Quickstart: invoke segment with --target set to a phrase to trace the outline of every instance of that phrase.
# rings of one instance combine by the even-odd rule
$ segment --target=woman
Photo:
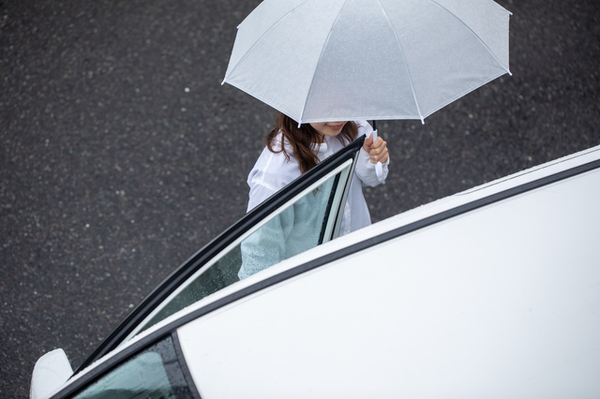
[[[389,155],[386,142],[380,138],[373,144],[371,135],[374,129],[365,121],[348,121],[313,123],[300,125],[285,115],[280,113],[275,127],[269,134],[263,151],[249,175],[248,182],[250,188],[248,212],[289,183],[363,134],[367,136],[359,155],[347,200],[340,229],[340,236],[371,224],[368,208],[362,192],[362,186],[375,186],[384,182],[388,172]],[[243,264],[239,274],[240,278],[244,278],[277,262],[299,253],[316,245],[314,238],[307,230],[307,225],[318,223],[318,203],[323,200],[316,192],[314,198],[307,198],[287,210],[245,241],[242,245]],[[375,165],[378,161],[383,164],[383,173],[379,178],[375,171]]]

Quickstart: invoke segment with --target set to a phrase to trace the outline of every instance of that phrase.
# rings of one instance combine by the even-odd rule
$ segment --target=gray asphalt
[[[221,86],[238,23],[260,2],[256,0],[100,0],[94,1],[0,0],[0,199],[1,277],[0,398],[27,398],[31,372],[36,359],[51,349],[63,347],[76,367],[143,297],[183,261],[244,214],[247,196],[246,177],[260,151],[265,134],[273,122],[275,112],[249,96],[227,85]],[[428,202],[565,155],[599,145],[600,3],[595,0],[504,0],[499,2],[515,14],[511,19],[511,77],[504,76],[434,114],[422,125],[417,121],[380,122],[379,129],[389,145],[393,165],[386,186],[367,190],[373,220],[379,220]]]

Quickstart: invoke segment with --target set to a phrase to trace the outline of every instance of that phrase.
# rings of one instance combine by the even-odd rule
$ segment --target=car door
[[[333,239],[338,236],[344,208],[358,155],[364,141],[364,135],[288,185],[258,206],[227,230],[208,244],[177,269],[138,306],[127,317],[77,370],[75,374],[123,343],[175,313],[211,294],[238,281],[241,277],[258,272],[296,254]],[[290,226],[291,216],[299,207],[312,207],[316,216],[308,223],[304,223],[304,233],[296,231],[295,235],[306,240],[300,245],[295,241],[294,249],[281,252],[281,242],[273,243],[274,231],[295,231],[296,225]],[[242,276],[241,271],[247,265],[251,271]],[[260,265],[261,255],[264,262]]]

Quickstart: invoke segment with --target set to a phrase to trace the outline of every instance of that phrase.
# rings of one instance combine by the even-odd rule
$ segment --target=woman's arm
[[[247,211],[251,210],[295,179],[300,175],[300,173],[297,162],[292,156],[288,160],[282,152],[274,153],[265,148],[261,154],[255,165],[249,174],[247,182],[250,189]]]

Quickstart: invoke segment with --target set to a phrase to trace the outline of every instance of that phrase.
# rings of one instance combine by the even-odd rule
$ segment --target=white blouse
[[[265,148],[250,173],[247,182],[250,188],[249,199],[247,211],[252,209],[301,175],[298,162],[294,157],[291,147],[286,143],[286,149],[289,155],[289,161],[282,152],[274,153]],[[367,205],[362,192],[362,186],[374,186],[384,183],[388,173],[389,158],[383,166],[383,172],[381,179],[377,177],[374,164],[370,162],[369,154],[365,150],[361,149],[349,192],[344,220],[347,228],[340,229],[345,234],[371,224],[370,216]],[[316,145],[314,150],[319,160],[322,161],[345,146],[338,137],[325,136],[324,143]],[[369,137],[373,130],[369,123],[365,121],[355,121],[358,127],[358,133],[359,137],[364,134]],[[281,149],[282,133],[276,137],[276,143],[273,147],[276,151]]]
[[[298,163],[293,154],[291,147],[287,141],[284,145],[289,155],[288,160],[282,151],[275,153],[265,148],[258,159],[248,178],[248,184],[250,188],[248,212],[301,175]],[[243,265],[239,274],[240,278],[244,278],[277,262],[311,248],[316,244],[305,242],[299,237],[278,237],[286,234],[285,228],[281,233],[279,227],[270,233],[257,231],[257,237],[252,237],[242,244]],[[383,172],[381,178],[377,176],[374,164],[370,162],[369,154],[361,148],[351,183],[340,229],[340,236],[371,224],[370,214],[362,190],[362,186],[375,186],[384,182],[388,174],[389,159],[383,166]],[[345,147],[340,138],[325,136],[322,144],[315,145],[314,150],[320,162]],[[315,218],[315,207],[302,207],[306,214],[298,215],[299,208],[295,209],[294,224],[300,221],[309,221]],[[365,121],[356,121],[359,137],[364,134],[369,137],[373,130],[371,126]],[[276,152],[281,149],[281,141],[284,136],[280,133],[276,138],[273,148]],[[267,228],[273,228],[274,224],[279,222],[268,223]],[[270,254],[264,252],[265,247],[269,248]]]

